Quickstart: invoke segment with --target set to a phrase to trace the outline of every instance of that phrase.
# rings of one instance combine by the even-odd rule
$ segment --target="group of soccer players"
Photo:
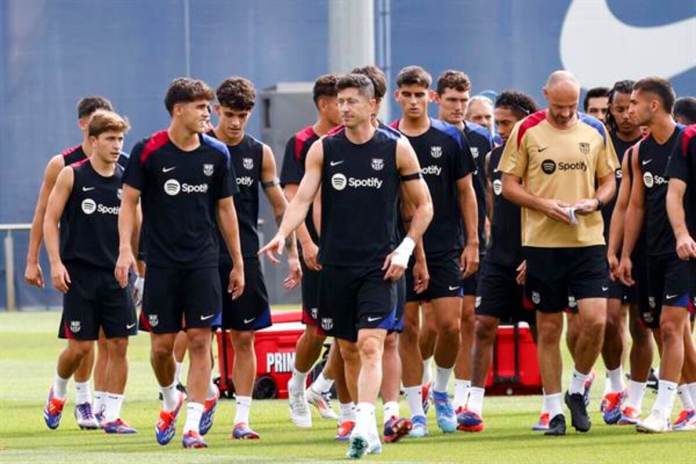
[[[302,286],[304,332],[297,342],[295,364],[288,386],[291,421],[299,427],[312,427],[311,403],[324,418],[338,419],[336,439],[349,441],[348,457],[382,452],[374,405],[381,394],[384,406],[382,435],[385,442],[428,436],[427,411],[433,404],[437,426],[445,433],[483,431],[483,396],[499,322],[525,321],[535,328],[544,393],[542,415],[533,428],[553,436],[567,433],[562,404],[560,340],[566,313],[568,346],[575,366],[565,400],[575,429],[586,433],[591,426],[587,410],[594,363],[601,352],[608,373],[601,409],[606,423],[635,424],[639,431],[696,430],[696,355],[687,312],[695,297],[696,220],[689,211],[695,196],[695,129],[673,121],[674,93],[668,81],[656,78],[617,82],[612,89],[592,89],[584,107],[598,118],[578,112],[580,85],[568,71],[552,72],[543,89],[549,107],[540,111],[531,97],[516,91],[504,91],[493,101],[471,96],[471,81],[462,71],[446,70],[433,85],[429,72],[415,65],[399,71],[394,94],[402,116],[388,125],[377,118],[388,87],[383,71],[368,65],[345,75],[323,75],[316,80],[313,93],[318,119],[288,140],[279,181],[272,150],[245,132],[255,101],[254,84],[241,77],[228,78],[213,92],[203,81],[187,78],[174,79],[167,91],[164,104],[172,119],[169,127],[137,143],[128,157],[121,151],[129,124],[103,97],[85,97],[77,108],[83,143],[51,159],[46,170],[34,217],[25,277],[30,284],[44,285],[38,254],[43,235],[50,260],[52,285],[65,295],[59,336],[67,339],[43,413],[47,426],[57,428],[66,402],[68,378],[75,376],[77,425],[113,433],[135,433],[120,415],[126,381],[128,337],[139,329],[151,332],[151,363],[160,388],[162,408],[154,431],[162,446],[174,439],[178,415],[186,402],[183,447],[207,447],[203,436],[212,428],[219,392],[212,380],[211,328],[229,329],[235,353],[233,376],[236,398],[233,439],[259,439],[249,420],[255,371],[254,332],[271,325],[270,308],[258,256],[264,253],[275,263],[285,250],[289,269],[284,287]],[[640,412],[653,355],[651,330],[661,353],[658,394],[653,411],[641,421]],[[261,249],[258,236],[259,190],[264,190],[278,222],[278,233]],[[190,362],[185,394],[177,385],[180,357],[174,358],[175,346],[186,346]],[[308,388],[307,377],[329,335],[334,338],[324,369]],[[627,314],[632,338],[628,387],[624,383],[625,333]],[[98,341],[94,403],[89,388],[94,341]],[[673,424],[670,417],[677,390],[685,408]],[[341,410],[335,414],[326,393],[335,386]],[[401,418],[399,399],[402,386],[411,414]],[[438,119],[428,116],[431,101],[438,105]],[[454,400],[450,400],[448,386],[454,374]],[[217,115],[217,126],[211,126],[211,107]],[[138,325],[135,307],[142,304]]]

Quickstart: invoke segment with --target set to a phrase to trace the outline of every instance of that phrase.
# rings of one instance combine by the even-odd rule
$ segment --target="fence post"
[[[7,230],[7,234],[4,240],[5,267],[6,273],[6,307],[7,311],[16,311],[16,305],[14,281],[14,251],[12,234],[12,230]]]

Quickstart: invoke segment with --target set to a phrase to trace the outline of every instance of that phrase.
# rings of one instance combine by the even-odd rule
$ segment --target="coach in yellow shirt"
[[[572,424],[577,431],[586,432],[591,426],[584,399],[584,382],[601,350],[605,325],[608,276],[601,209],[613,196],[616,190],[614,171],[620,167],[611,140],[603,124],[595,118],[577,112],[580,85],[572,74],[566,71],[556,71],[550,75],[544,88],[548,108],[533,114],[518,123],[509,138],[498,168],[503,174],[503,196],[522,207],[522,243],[527,261],[527,293],[537,310],[539,360],[545,395],[544,401],[551,419],[547,435],[564,435],[566,429],[561,400],[561,380],[562,368],[560,341],[563,325],[563,310],[567,305],[569,293],[575,296],[579,308],[580,332],[574,355],[576,365],[565,401],[571,412]]]

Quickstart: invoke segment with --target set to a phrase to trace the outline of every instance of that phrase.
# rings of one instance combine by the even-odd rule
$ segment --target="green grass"
[[[43,423],[42,410],[47,390],[55,372],[55,359],[64,343],[55,337],[59,314],[55,313],[0,313],[0,462],[23,463],[65,463],[102,462],[110,464],[167,463],[294,462],[324,462],[343,459],[346,444],[334,442],[335,424],[315,417],[312,430],[300,430],[290,424],[285,400],[254,401],[251,418],[253,426],[263,436],[261,441],[239,442],[230,440],[229,436],[234,410],[233,401],[223,401],[218,411],[215,425],[207,438],[211,448],[204,450],[185,450],[180,447],[180,434],[166,447],[157,446],[152,429],[159,409],[156,384],[148,362],[149,339],[143,335],[132,339],[129,356],[130,372],[123,417],[140,432],[132,436],[108,436],[98,431],[78,431],[72,416],[73,392],[60,428],[50,432]],[[571,431],[566,437],[552,438],[533,433],[529,427],[537,418],[541,397],[503,397],[487,398],[485,406],[486,430],[479,434],[460,433],[444,435],[438,431],[431,414],[430,424],[431,436],[418,441],[407,439],[400,443],[385,446],[382,456],[367,457],[368,461],[392,462],[543,463],[605,462],[620,463],[655,460],[673,463],[692,462],[696,455],[695,434],[675,433],[656,436],[637,434],[632,427],[604,426],[596,407],[603,383],[600,379],[594,389],[592,412],[593,428],[590,433],[581,435]],[[647,393],[646,408],[653,402],[654,394]]]

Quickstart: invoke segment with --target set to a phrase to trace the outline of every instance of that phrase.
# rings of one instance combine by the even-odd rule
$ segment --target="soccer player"
[[[537,309],[538,346],[540,367],[546,402],[551,419],[546,435],[564,435],[566,427],[561,400],[562,361],[559,344],[563,326],[563,309],[567,306],[569,293],[575,296],[581,329],[575,352],[575,368],[565,401],[571,412],[573,426],[580,432],[588,432],[591,426],[584,399],[584,383],[601,349],[606,313],[608,278],[601,209],[613,196],[615,191],[614,173],[618,165],[612,144],[602,124],[594,118],[577,114],[580,85],[571,73],[557,70],[550,75],[544,88],[544,95],[549,105],[547,109],[532,114],[516,125],[509,137],[498,168],[503,174],[503,196],[522,207],[522,243],[527,265],[527,293]]]
[[[606,379],[603,399],[600,406],[606,424],[624,423],[640,411],[642,396],[652,360],[652,343],[650,329],[641,322],[636,288],[627,287],[612,277],[609,283],[607,306],[607,317],[602,355],[606,368]],[[615,172],[618,193],[615,199],[607,203],[602,210],[609,268],[612,273],[618,268],[623,231],[623,221],[630,191],[630,180],[632,176],[623,160],[626,155],[641,138],[640,127],[631,120],[628,111],[633,81],[626,80],[616,82],[608,94],[609,111],[606,118],[606,124],[622,168]],[[622,366],[625,350],[626,314],[630,313],[630,331],[632,335],[631,360],[631,378],[628,391],[624,382]],[[626,410],[626,416],[621,422],[623,404],[628,392],[632,408]],[[624,176],[629,179],[626,187],[621,187]],[[613,217],[615,209],[620,202],[620,211]],[[610,227],[615,229],[614,238],[610,236]],[[642,258],[637,258],[636,264],[644,262]],[[644,245],[635,250],[642,253]]]
[[[410,255],[432,217],[432,206],[420,177],[420,169],[416,155],[406,141],[392,132],[375,127],[372,121],[376,106],[372,82],[364,75],[348,74],[337,81],[338,103],[345,127],[313,144],[307,156],[306,171],[296,195],[287,210],[277,234],[263,249],[275,263],[289,233],[302,224],[310,205],[321,186],[322,201],[319,261],[322,266],[320,282],[319,319],[322,329],[337,338],[346,368],[346,379],[352,397],[357,399],[356,424],[351,435],[347,457],[358,458],[368,453],[382,452],[373,406],[382,381],[382,352],[387,330],[394,322],[396,297],[394,282],[402,277]],[[400,186],[400,180],[415,210],[406,238],[396,247],[394,232],[397,219],[397,198]],[[361,221],[353,221],[352,213],[361,210]]]
[[[486,127],[493,135],[494,129],[493,102],[487,97],[478,94],[470,99],[466,110],[465,119],[481,126]]]
[[[479,252],[481,261],[486,254],[486,229],[487,189],[486,172],[484,164],[485,157],[493,147],[493,141],[489,130],[477,124],[465,121],[464,116],[470,95],[471,83],[467,75],[460,71],[447,70],[438,78],[437,85],[436,101],[439,107],[438,118],[455,126],[462,131],[469,145],[476,167],[472,180],[474,187],[478,209]],[[455,380],[454,384],[455,390],[453,405],[455,412],[462,411],[465,407],[471,385],[472,364],[471,354],[474,336],[476,288],[478,274],[474,274],[463,282],[462,315],[460,333],[460,344],[454,371]]]
[[[229,276],[228,290],[236,300],[244,291],[244,271],[235,209],[232,196],[238,191],[229,152],[224,144],[204,133],[208,128],[213,91],[202,81],[189,78],[177,78],[170,84],[165,97],[165,106],[171,117],[171,122],[167,130],[159,131],[135,145],[124,178],[123,199],[119,216],[120,252],[115,271],[118,282],[125,287],[129,270],[136,263],[128,238],[132,235],[137,203],[142,195],[145,246],[148,268],[144,291],[141,322],[151,333],[151,362],[164,400],[156,428],[156,437],[159,444],[166,445],[175,435],[177,418],[184,401],[184,394],[176,389],[174,358],[172,354],[175,336],[185,324],[190,362],[187,384],[188,404],[182,445],[188,449],[208,446],[199,433],[211,373],[210,328],[219,316],[221,298],[218,237],[215,228],[219,227],[234,264]]]
[[[694,289],[696,257],[696,243],[693,238],[696,234],[696,221],[693,212],[696,199],[696,193],[694,186],[696,159],[696,125],[691,125],[683,130],[680,140],[675,146],[668,165],[666,174],[670,178],[668,186],[667,199],[667,211],[676,239],[676,251],[680,259],[688,261],[691,275],[691,295],[692,301],[696,301],[696,293]],[[696,430],[696,412],[693,404],[696,399],[696,382],[693,377],[689,379],[689,373],[693,374],[693,363],[696,358],[694,354],[694,343],[687,323],[684,333],[685,353],[685,363],[682,380],[686,384],[680,386],[683,403],[686,396],[691,401],[690,410],[686,406],[674,425],[674,430],[689,431]]]
[[[680,124],[687,125],[696,124],[696,97],[688,96],[684,97],[681,97],[675,100],[673,112],[676,122]]]
[[[46,245],[50,260],[52,285],[63,294],[62,330],[69,342],[59,357],[56,377],[50,390],[43,416],[48,427],[52,429],[58,428],[66,398],[67,383],[91,349],[101,330],[105,334],[108,359],[106,370],[105,407],[101,426],[106,433],[136,433],[120,416],[127,374],[127,355],[128,337],[137,334],[135,310],[129,289],[120,287],[114,278],[113,271],[118,253],[118,233],[117,218],[121,196],[123,168],[117,164],[120,156],[125,134],[129,128],[127,121],[114,112],[99,110],[92,115],[86,127],[91,156],[62,169],[47,202],[46,214],[43,223]]]
[[[100,96],[89,96],[81,99],[77,106],[78,126],[82,134],[82,143],[67,149],[51,158],[45,169],[43,178],[33,217],[26,260],[25,281],[29,284],[40,288],[44,286],[43,274],[39,262],[39,254],[43,232],[43,224],[48,198],[52,190],[58,175],[64,167],[87,158],[90,154],[91,144],[87,130],[90,117],[98,110],[113,110],[111,102]],[[94,429],[100,426],[94,414],[100,412],[104,391],[105,366],[107,361],[105,345],[99,352],[94,378],[95,388],[93,405],[89,382],[94,362],[94,351],[91,344],[90,350],[84,358],[74,375],[76,395],[76,401],[74,413],[78,426],[82,429]],[[126,158],[122,156],[121,160],[124,166]],[[61,330],[60,337],[65,338]]]
[[[478,212],[472,179],[475,166],[468,144],[460,129],[436,119],[429,118],[427,108],[430,97],[431,76],[420,66],[408,66],[400,71],[397,77],[396,99],[402,109],[402,117],[392,125],[408,138],[418,157],[434,205],[434,219],[423,238],[423,243],[430,279],[429,288],[420,294],[416,292],[420,272],[414,260],[410,263],[407,275],[407,301],[404,317],[404,329],[400,344],[402,363],[409,368],[403,369],[403,384],[411,411],[413,427],[410,433],[412,437],[422,437],[428,432],[421,396],[422,360],[418,343],[418,304],[425,301],[431,302],[433,309],[429,315],[435,319],[438,333],[434,353],[436,372],[432,392],[438,425],[444,433],[454,432],[457,426],[456,417],[447,393],[448,384],[455,362],[460,340],[461,298],[466,280],[478,270],[479,257]],[[463,234],[462,222],[467,233]]]
[[[647,246],[647,276],[645,280],[649,306],[654,320],[660,320],[661,356],[657,399],[649,416],[637,424],[637,430],[645,432],[663,432],[671,430],[671,414],[685,359],[690,350],[685,345],[685,331],[688,332],[688,309],[690,291],[689,264],[677,255],[675,238],[667,216],[666,200],[668,179],[665,172],[669,157],[680,138],[681,126],[676,125],[671,115],[675,97],[670,83],[664,79],[649,77],[634,83],[629,110],[630,116],[636,124],[647,126],[650,134],[640,142],[637,156],[632,158],[632,169],[636,174],[632,182],[629,207],[626,213],[623,245],[620,265],[617,274],[625,285],[634,285],[631,256],[641,230],[644,226]],[[694,380],[686,378],[687,383]]]
[[[330,381],[317,392],[312,389],[305,390],[307,375],[320,355],[326,336],[317,323],[319,287],[319,272],[321,267],[317,260],[319,239],[314,216],[314,208],[310,206],[310,211],[304,223],[296,231],[302,254],[302,303],[303,311],[302,320],[306,327],[296,345],[295,363],[291,378],[288,383],[289,403],[291,420],[298,427],[311,427],[312,421],[308,400],[310,398],[322,417],[337,418],[322,393],[331,388]],[[313,88],[313,100],[317,110],[317,119],[315,123],[299,131],[287,141],[280,180],[286,197],[289,202],[294,198],[305,171],[306,156],[311,145],[322,136],[340,124],[340,115],[336,101],[336,75],[327,74],[319,77],[315,82]],[[351,402],[347,402],[341,408],[346,414],[339,419],[339,435],[346,440],[354,421]],[[331,369],[336,362],[336,355],[330,356],[325,369]],[[347,432],[341,433],[342,423]]]
[[[609,111],[609,94],[610,90],[606,87],[596,87],[588,90],[583,101],[583,106],[584,112],[594,117],[604,123],[606,123],[606,119]]]
[[[278,224],[282,218],[287,203],[277,180],[274,156],[269,146],[260,142],[246,133],[245,129],[255,104],[256,94],[253,84],[245,78],[233,77],[224,80],[216,90],[217,102],[215,111],[219,118],[217,126],[209,133],[227,146],[233,165],[239,192],[234,195],[244,264],[246,286],[242,295],[233,301],[227,294],[222,297],[222,329],[229,330],[234,353],[234,363],[232,378],[235,388],[236,410],[232,435],[233,439],[259,439],[260,435],[249,427],[249,414],[256,371],[256,355],[254,347],[254,332],[271,326],[271,313],[265,283],[258,258],[259,240],[257,227],[259,208],[259,187],[263,188]],[[288,261],[289,273],[284,282],[284,288],[293,288],[300,283],[301,273],[294,237],[288,241]],[[206,434],[212,424],[212,416],[218,397],[217,389],[211,379],[205,411],[210,419],[202,423],[200,433]],[[219,272],[222,286],[226,282],[233,267],[220,236],[221,244]]]
[[[476,311],[475,333],[472,356],[472,384],[466,408],[458,410],[458,428],[463,431],[478,432],[483,430],[483,402],[485,391],[485,383],[492,357],[497,328],[501,320],[526,321],[533,325],[533,313],[523,308],[523,289],[519,282],[519,275],[523,268],[520,221],[520,208],[502,196],[502,174],[497,168],[505,146],[498,146],[486,155],[485,171],[493,197],[491,215],[491,241],[480,272],[478,291],[479,301]],[[535,102],[528,96],[522,93],[513,91],[503,91],[496,100],[494,110],[496,126],[502,138],[506,143],[515,124],[527,116],[538,111]]]

